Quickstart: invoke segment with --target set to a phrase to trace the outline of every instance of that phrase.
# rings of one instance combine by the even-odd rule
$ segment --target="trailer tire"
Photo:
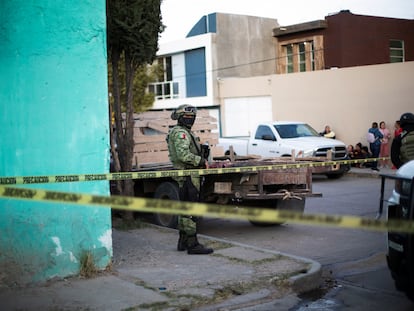
[[[177,183],[173,182],[162,182],[157,188],[154,194],[154,199],[171,200],[178,201],[180,200],[179,195],[179,188]],[[178,224],[178,216],[173,214],[153,213],[153,220],[155,224],[162,226],[176,229]]]
[[[285,222],[262,222],[250,220],[248,221],[253,225],[257,227],[265,227],[278,226],[283,224]]]
[[[301,213],[303,213],[305,206],[305,198],[302,198],[302,200],[293,200],[295,199],[289,200],[276,200],[276,205],[274,205],[275,201],[271,201],[267,204],[265,205],[261,205],[265,208],[271,208],[273,207],[278,210],[286,210],[293,211]],[[264,227],[274,226],[283,224],[285,222],[261,222],[257,221],[249,220],[250,223],[255,226]]]
[[[326,174],[327,178],[330,179],[337,179],[341,178],[344,174],[345,173],[329,173],[331,174]]]

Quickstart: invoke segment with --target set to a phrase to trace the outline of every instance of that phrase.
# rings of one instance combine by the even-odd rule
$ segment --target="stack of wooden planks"
[[[177,124],[177,121],[170,119],[171,111],[148,111],[134,115],[135,122],[134,135],[135,146],[134,147],[134,164],[137,168],[159,164],[161,165],[169,163],[168,152],[166,137],[170,129]],[[196,121],[191,130],[200,138],[202,144],[207,142],[210,146],[212,156],[220,156],[224,154],[223,148],[217,146],[218,142],[217,119],[210,116],[208,110],[198,110]]]

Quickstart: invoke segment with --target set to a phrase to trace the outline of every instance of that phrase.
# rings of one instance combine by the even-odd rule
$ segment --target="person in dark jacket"
[[[378,123],[377,122],[373,122],[371,127],[368,131],[368,132],[373,134],[375,138],[375,140],[371,143],[370,144],[370,150],[373,158],[378,158],[380,153],[381,139],[383,138],[383,134],[381,132],[378,127]],[[378,163],[376,160],[372,165],[371,169],[377,171],[379,171],[378,167]]]
[[[402,129],[401,134],[394,138],[391,147],[391,160],[394,166],[398,169],[404,164],[411,160],[414,160],[414,113],[403,113],[400,118],[400,125]]]

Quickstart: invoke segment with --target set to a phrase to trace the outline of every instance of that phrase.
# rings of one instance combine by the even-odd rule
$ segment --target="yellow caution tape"
[[[332,227],[362,229],[374,231],[389,231],[410,233],[414,233],[414,222],[405,220],[382,220],[363,218],[355,216],[312,214],[304,214],[296,212],[284,210],[276,210],[253,207],[237,207],[226,205],[217,205],[201,203],[173,201],[131,197],[115,196],[108,196],[62,192],[37,189],[17,188],[5,186],[0,186],[0,197],[12,199],[27,200],[94,206],[110,208],[138,212],[144,212],[174,214],[237,219],[244,219],[261,222],[275,223],[280,222],[287,222],[308,225],[325,226]]]
[[[202,169],[180,170],[168,170],[148,171],[126,172],[102,174],[83,174],[36,176],[0,177],[0,185],[30,184],[49,183],[77,182],[94,181],[136,179],[159,178],[172,177],[195,176],[213,175],[233,173],[250,173],[262,171],[266,171],[280,169],[298,168],[309,167],[321,167],[337,165],[347,165],[361,163],[365,163],[390,159],[389,158],[382,158],[375,158],[352,160],[328,161],[321,162],[289,163],[270,165],[247,166],[241,167],[229,167]]]

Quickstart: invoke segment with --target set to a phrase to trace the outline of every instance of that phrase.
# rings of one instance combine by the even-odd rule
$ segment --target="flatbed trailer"
[[[248,159],[232,161],[215,160],[211,161],[207,172],[201,176],[200,200],[204,203],[229,205],[239,208],[259,207],[304,212],[305,202],[307,197],[321,196],[321,193],[312,193],[312,168],[306,165],[306,161],[293,161],[282,158],[260,160]],[[179,189],[174,177],[167,177],[136,179],[134,183],[135,196],[160,199],[179,200]],[[177,215],[160,214],[154,213],[153,218],[154,222],[159,225],[173,228],[177,227]],[[167,164],[142,167],[135,171],[141,172],[150,171],[162,171],[173,170],[171,164]],[[268,223],[251,221],[252,224],[260,226],[278,224],[270,219]],[[233,171],[216,173],[216,168],[237,168]],[[272,169],[265,169],[271,165]],[[288,165],[282,168],[284,164]]]

